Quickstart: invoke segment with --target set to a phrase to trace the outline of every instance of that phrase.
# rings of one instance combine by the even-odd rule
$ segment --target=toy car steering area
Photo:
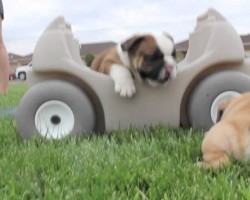
[[[120,98],[114,91],[114,84],[109,76],[93,71],[82,62],[79,51],[79,41],[74,38],[71,29],[70,24],[66,23],[63,17],[59,17],[50,23],[37,42],[33,56],[33,68],[28,73],[27,79],[29,86],[18,107],[16,115],[17,128],[22,138],[29,139],[37,136],[48,139],[60,139],[70,136],[108,132],[118,129],[125,129],[132,126],[141,129],[161,123],[172,128],[177,128],[181,126],[191,126],[198,128],[207,129],[212,126],[216,119],[218,104],[226,98],[250,90],[250,59],[246,58],[242,42],[238,34],[233,27],[220,13],[213,9],[209,9],[206,13],[198,17],[196,26],[189,37],[189,47],[186,57],[178,65],[177,77],[165,86],[155,88],[136,82],[137,92],[133,98],[129,99]]]

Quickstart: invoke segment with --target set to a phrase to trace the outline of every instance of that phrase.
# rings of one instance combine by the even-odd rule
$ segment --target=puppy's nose
[[[167,64],[166,63],[164,67],[166,71],[170,73],[170,71],[171,73],[173,69],[173,65]]]

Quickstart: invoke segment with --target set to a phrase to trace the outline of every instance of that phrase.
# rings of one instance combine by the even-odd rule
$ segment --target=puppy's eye
[[[153,53],[155,54],[144,54],[144,57],[145,61],[150,61],[154,60],[163,59],[163,55],[158,53]]]
[[[149,61],[154,59],[154,55],[146,54],[144,54],[144,57],[145,61]]]

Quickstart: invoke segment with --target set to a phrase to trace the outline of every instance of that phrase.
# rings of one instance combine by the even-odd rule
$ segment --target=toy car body
[[[114,83],[109,76],[93,71],[82,62],[79,53],[79,42],[74,38],[69,24],[65,22],[64,17],[59,17],[50,24],[39,39],[36,45],[33,57],[33,68],[28,75],[28,82],[30,87],[21,101],[16,113],[17,127],[22,137],[27,139],[36,135],[48,138],[60,139],[66,136],[74,136],[80,133],[107,132],[117,129],[125,129],[131,126],[141,129],[161,123],[173,128],[177,128],[181,126],[192,126],[207,129],[216,121],[217,109],[219,103],[225,98],[250,90],[250,59],[245,58],[245,54],[242,42],[238,34],[232,26],[220,13],[213,9],[209,9],[206,13],[198,17],[196,26],[189,38],[189,47],[186,57],[178,65],[177,77],[166,85],[157,87],[152,87],[135,81],[137,92],[132,98],[122,98],[114,92]]]

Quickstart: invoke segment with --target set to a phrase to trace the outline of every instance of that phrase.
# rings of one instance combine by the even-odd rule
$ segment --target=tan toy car
[[[137,92],[133,98],[122,98],[114,92],[114,84],[109,76],[93,71],[82,62],[79,52],[79,42],[74,37],[71,30],[70,24],[66,23],[63,17],[58,17],[48,26],[39,39],[35,48],[32,62],[34,67],[28,73],[29,88],[22,99],[16,113],[17,128],[22,138],[28,139],[34,136],[40,136],[46,138],[60,139],[69,136],[75,136],[79,134],[112,131],[116,129],[125,129],[131,126],[141,129],[160,123],[176,129],[181,126],[190,126],[207,129],[216,121],[218,104],[225,98],[250,90],[250,59],[246,58],[242,42],[238,34],[230,23],[219,13],[213,9],[209,9],[206,13],[198,17],[196,26],[189,38],[189,48],[185,59],[178,64],[178,72],[177,77],[165,86],[153,87],[137,82],[136,83]]]

